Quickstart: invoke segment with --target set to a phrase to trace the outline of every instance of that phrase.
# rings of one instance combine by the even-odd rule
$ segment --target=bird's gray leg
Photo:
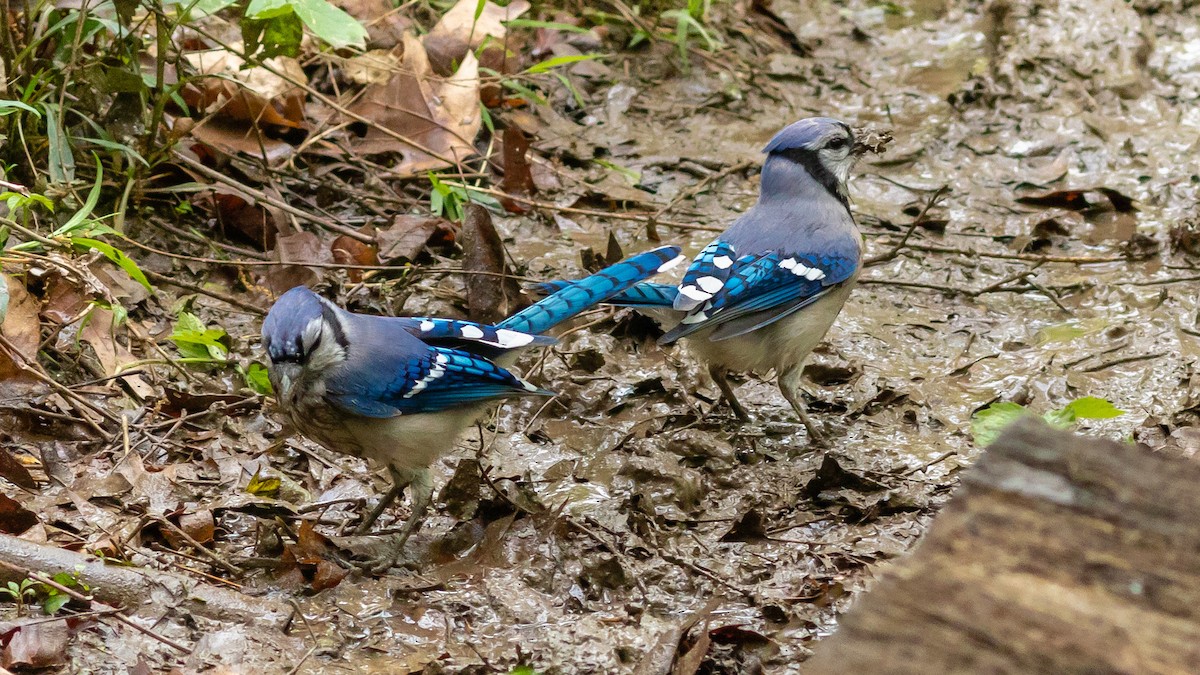
[[[374,524],[390,504],[396,500],[409,483],[411,479],[407,477],[400,479],[396,470],[389,466],[389,472],[392,479],[392,485],[388,492],[384,495],[355,531],[356,535],[363,535],[368,533]]]
[[[410,487],[411,511],[400,532],[391,538],[384,553],[368,563],[368,570],[375,572],[383,572],[394,566],[400,555],[407,540],[419,527],[432,500],[432,478],[428,469],[404,470],[389,466],[395,485],[406,485]]]
[[[796,365],[780,374],[778,378],[778,385],[784,397],[790,404],[806,429],[812,442],[823,443],[826,439],[825,434],[807,414],[803,401],[803,394],[800,388],[800,380],[803,370],[800,365]]]
[[[726,379],[727,372],[724,368],[714,365],[709,365],[709,371],[710,375],[718,387],[723,397],[729,405],[737,418],[743,422],[747,422],[751,420],[750,416],[737,399],[733,391],[732,387]]]

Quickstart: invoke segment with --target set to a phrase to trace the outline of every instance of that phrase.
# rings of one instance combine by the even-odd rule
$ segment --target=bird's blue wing
[[[632,256],[585,278],[560,287],[548,297],[497,324],[499,328],[530,334],[538,334],[630,288],[647,278],[667,269],[680,260],[678,247],[666,246]]]
[[[717,239],[708,245],[695,257],[687,270],[678,288],[678,293],[673,303],[675,309],[688,311],[708,301],[721,289],[734,270],[736,251],[733,245],[721,239]]]
[[[672,307],[679,290],[675,285],[650,282],[643,282],[637,284],[605,301],[605,304],[628,307]],[[571,281],[553,281],[539,284],[535,287],[539,292],[548,295],[575,283]]]
[[[405,317],[392,319],[404,326],[409,333],[429,344],[470,342],[502,349],[510,349],[533,345],[543,346],[553,344],[557,341],[553,337],[529,334],[486,324],[482,324],[469,321],[427,317]]]
[[[667,344],[702,329],[721,326],[750,315],[760,314],[751,321],[739,321],[735,331],[714,332],[713,339],[723,339],[739,335],[777,320],[813,302],[833,287],[852,277],[858,268],[858,258],[838,255],[820,255],[793,253],[777,250],[757,255],[746,255],[736,259],[720,288],[714,288],[710,298],[692,309],[679,325],[662,337],[660,343]]]
[[[326,398],[334,405],[349,413],[368,417],[383,418],[407,414],[438,412],[465,405],[516,395],[552,395],[484,358],[459,350],[440,347],[428,347],[424,352],[404,357],[371,359],[356,367],[344,363],[326,381]]]

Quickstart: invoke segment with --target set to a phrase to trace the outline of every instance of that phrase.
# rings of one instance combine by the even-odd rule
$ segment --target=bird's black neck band
[[[849,211],[849,205],[847,197],[839,188],[839,183],[835,175],[824,166],[813,151],[799,148],[794,148],[774,153],[774,155],[798,165],[802,167],[833,196]]]

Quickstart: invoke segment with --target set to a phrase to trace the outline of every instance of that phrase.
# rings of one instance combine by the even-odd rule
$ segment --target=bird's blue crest
[[[282,294],[272,307],[263,323],[262,330],[263,342],[272,360],[296,359],[302,352],[300,337],[307,324],[322,314],[323,308],[320,298],[309,287],[297,286]]]
[[[825,117],[814,117],[800,120],[786,127],[775,135],[763,150],[766,154],[771,154],[796,149],[814,149],[817,144],[834,130],[839,128],[848,130],[848,125],[836,119]]]

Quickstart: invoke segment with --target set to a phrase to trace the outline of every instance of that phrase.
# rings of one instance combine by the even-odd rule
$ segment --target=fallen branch
[[[293,611],[281,602],[248,596],[234,591],[197,582],[193,579],[155,570],[109,565],[94,557],[52,546],[38,544],[10,535],[0,534],[0,581],[16,581],[39,574],[49,577],[60,572],[77,573],[79,580],[91,588],[92,597],[104,603],[124,607],[132,613],[144,606],[173,608],[185,613],[225,621],[234,621],[281,630]]]

